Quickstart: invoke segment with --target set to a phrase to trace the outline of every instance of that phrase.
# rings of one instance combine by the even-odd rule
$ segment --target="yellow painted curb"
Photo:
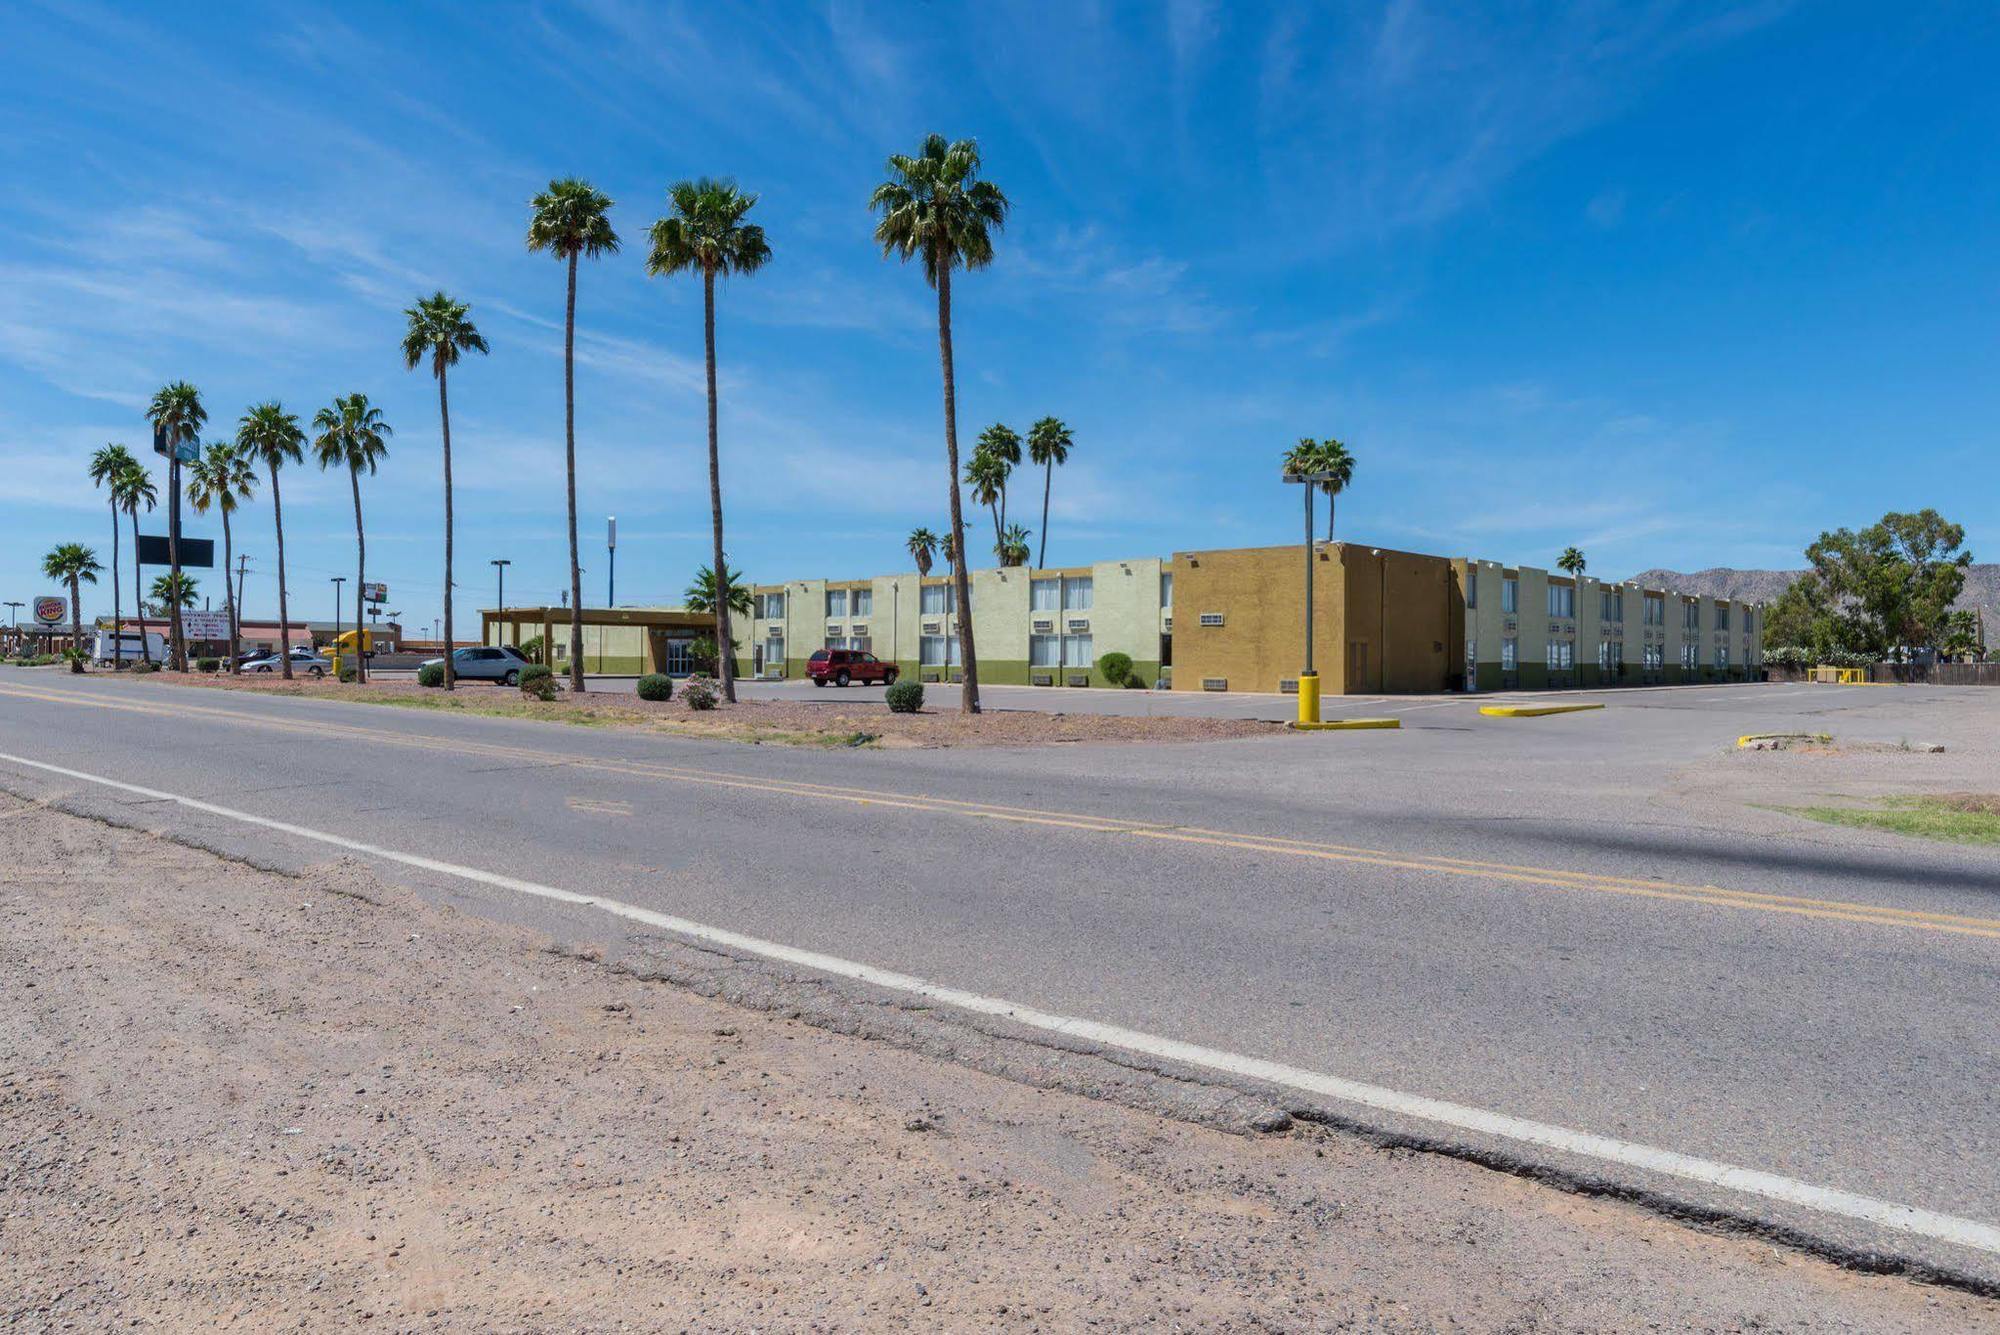
[[[1818,733],[1766,733],[1764,734],[1749,734],[1738,737],[1736,745],[1740,748],[1746,748],[1763,741],[1807,741],[1821,743],[1831,743],[1833,739],[1830,734]]]
[[[1315,731],[1336,730],[1401,729],[1400,718],[1347,718],[1314,722],[1293,721],[1287,724],[1290,729]]]
[[[1604,709],[1604,705],[1600,703],[1577,703],[1540,706],[1510,705],[1482,706],[1479,712],[1483,715],[1498,717],[1537,717],[1559,714]]]

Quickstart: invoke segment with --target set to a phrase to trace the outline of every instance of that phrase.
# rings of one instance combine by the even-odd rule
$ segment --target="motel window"
[[[1718,644],[1715,649],[1715,667],[1719,669],[1727,669],[1729,665],[1729,652],[1726,644]]]
[[[1546,647],[1545,656],[1547,668],[1553,670],[1559,667],[1560,663],[1559,644],[1555,641],[1550,641]]]
[[[1160,664],[1162,668],[1171,668],[1173,664],[1173,653],[1172,648],[1173,638],[1171,634],[1163,634],[1160,638]]]
[[[945,665],[947,653],[947,637],[939,635],[928,635],[920,637],[920,665],[930,667],[941,667]]]
[[[1173,575],[1171,571],[1160,574],[1160,599],[1162,607],[1170,610],[1173,605]]]
[[[1501,611],[1506,614],[1518,613],[1518,578],[1503,578],[1502,585],[1502,596]]]
[[[1575,614],[1575,586],[1550,584],[1547,589],[1547,613],[1553,617],[1572,618]]]
[[[850,636],[848,647],[853,650],[866,653],[872,651],[872,637],[866,635]]]
[[[1730,623],[1730,610],[1727,605],[1718,603],[1715,610],[1715,629],[1719,631],[1725,631],[1729,629]]]
[[[1093,636],[1086,635],[1067,635],[1062,637],[1062,650],[1063,666],[1067,668],[1088,668],[1094,663]]]
[[[1092,577],[1085,576],[1065,579],[1063,583],[1063,611],[1087,611],[1092,608],[1094,590]]]
[[[1664,597],[1660,595],[1646,595],[1644,599],[1644,625],[1665,625]]]
[[[1053,612],[1058,610],[1060,601],[1060,580],[1055,578],[1031,580],[1031,612]]]
[[[920,614],[928,616],[944,615],[950,610],[952,603],[952,589],[946,583],[923,585],[920,594]]]
[[[864,618],[872,615],[872,589],[856,589],[851,592],[851,606],[850,615],[855,618]]]
[[[1694,631],[1699,629],[1699,614],[1700,610],[1698,601],[1691,599],[1683,601],[1683,630]]]
[[[1692,642],[1681,645],[1681,664],[1684,669],[1692,670],[1698,666],[1698,648]]]
[[[780,592],[755,595],[755,616],[760,619],[782,619],[784,615],[784,595]]]
[[[848,596],[846,590],[827,590],[825,597],[827,619],[841,619],[847,617]]]
[[[1514,671],[1518,665],[1518,640],[1514,637],[1506,637],[1502,639],[1501,650],[1501,667],[1503,671]]]
[[[1623,617],[1622,592],[1614,590],[1602,590],[1600,596],[1600,619],[1605,621],[1622,622]]]
[[[831,650],[842,650],[850,647],[847,638],[843,636],[830,635],[824,638],[824,648]]]
[[[1029,644],[1030,666],[1040,668],[1054,668],[1060,666],[1060,643],[1058,635],[1030,635]]]
[[[956,635],[946,636],[946,654],[947,666],[954,667],[960,666],[962,656],[960,639]]]

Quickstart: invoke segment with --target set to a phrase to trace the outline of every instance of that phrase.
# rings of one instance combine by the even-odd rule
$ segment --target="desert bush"
[[[338,673],[338,680],[343,683],[353,683],[359,680],[359,669],[351,664],[343,664]]]
[[[921,710],[925,694],[923,685],[918,681],[900,680],[886,687],[885,698],[891,713],[915,714]]]
[[[416,679],[420,687],[441,688],[444,682],[444,667],[442,663],[426,663],[419,668]]]
[[[557,684],[551,670],[545,666],[535,665],[523,670],[519,679],[519,688],[523,696],[546,703],[553,702],[557,697]]]
[[[716,681],[708,676],[698,674],[687,679],[682,688],[682,698],[691,710],[704,711],[715,709],[718,699],[718,690]]]
[[[142,660],[131,665],[131,671],[142,674],[155,672],[159,670],[159,665],[149,661]],[[81,671],[81,667],[74,669]]]
[[[672,678],[662,673],[652,673],[640,677],[636,685],[636,692],[639,698],[646,701],[663,702],[671,699],[673,686]]]
[[[214,657],[200,657],[195,662],[197,671],[207,674],[212,674],[218,672],[221,666],[221,659]]]

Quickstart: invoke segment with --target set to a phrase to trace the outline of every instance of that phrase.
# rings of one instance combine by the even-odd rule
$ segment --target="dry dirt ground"
[[[166,683],[349,700],[371,700],[422,708],[452,709],[601,726],[635,727],[684,735],[787,744],[910,747],[1025,746],[1048,744],[1199,741],[1284,733],[1281,725],[1265,721],[1215,718],[1147,717],[995,711],[968,718],[955,711],[956,693],[929,686],[925,710],[913,715],[892,714],[884,704],[862,701],[821,704],[749,699],[707,711],[689,710],[679,690],[669,702],[646,702],[626,693],[563,695],[549,703],[529,699],[516,690],[484,683],[466,684],[450,694],[402,680],[361,685],[329,681],[161,672],[148,679]]]
[[[1853,1273],[1746,1238],[1708,1235],[1616,1203],[1581,1198],[1455,1161],[1382,1149],[1318,1128],[1242,1137],[976,1073],[916,1053],[737,1008],[564,954],[535,934],[434,907],[350,861],[290,876],[0,797],[0,1325],[10,1330],[238,1328],[454,1331],[1023,1329],[1505,1330],[1968,1330],[1994,1327],[2000,1308],[1953,1291]]]

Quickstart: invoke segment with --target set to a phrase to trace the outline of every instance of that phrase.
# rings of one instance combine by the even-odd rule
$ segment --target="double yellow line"
[[[339,737],[413,749],[432,750],[668,781],[875,807],[913,811],[1416,872],[1470,880],[1653,899],[1860,924],[2000,939],[2000,919],[1970,916],[1507,863],[1389,851],[1358,846],[964,800],[790,780],[762,778],[647,761],[608,759],[465,739],[449,739],[324,721],[284,718],[189,703],[170,706],[49,689],[0,685],[0,695],[68,705],[183,719],[191,717],[291,733]]]

